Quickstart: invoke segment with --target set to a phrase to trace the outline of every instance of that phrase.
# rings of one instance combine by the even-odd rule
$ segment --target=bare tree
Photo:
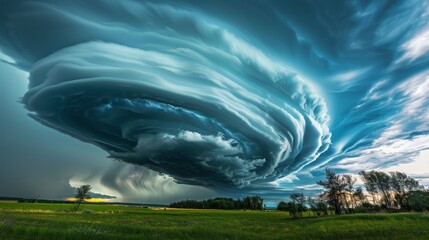
[[[391,209],[392,205],[392,198],[391,193],[392,187],[391,180],[392,182],[392,177],[388,174],[384,172],[371,170],[373,171],[368,172],[362,171],[359,174],[361,175],[362,179],[365,183],[365,186],[370,186],[370,189],[367,188],[368,192],[371,190],[372,191],[377,192],[381,194],[381,199],[386,209]]]
[[[76,203],[76,204],[73,209],[75,212],[78,211],[79,208],[82,203],[83,202],[87,199],[89,199],[91,198],[89,194],[89,193],[92,188],[90,185],[83,185],[78,188],[77,187],[77,192],[75,196],[77,198]]]

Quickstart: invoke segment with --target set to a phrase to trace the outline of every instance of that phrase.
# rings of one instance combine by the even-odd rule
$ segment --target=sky
[[[272,202],[284,199],[292,192],[319,194],[320,188],[314,183],[324,178],[324,169],[328,167],[339,173],[357,174],[361,170],[403,171],[429,187],[429,5],[427,1],[302,1],[139,1],[135,0],[117,1],[99,0],[89,1],[8,0],[0,2],[0,110],[0,196],[63,198],[73,195],[73,187],[90,183],[96,193],[117,197],[117,201],[163,203],[186,199],[201,199],[219,196],[240,197],[257,194]]]

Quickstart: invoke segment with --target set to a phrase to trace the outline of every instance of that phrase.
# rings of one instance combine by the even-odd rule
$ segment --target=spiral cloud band
[[[188,9],[182,9],[166,5],[136,3],[132,1],[123,4],[105,1],[108,11],[96,11],[92,8],[79,8],[77,3],[66,12],[58,5],[41,2],[11,4],[10,8],[21,8],[21,13],[8,18],[13,24],[1,28],[2,35],[14,37],[0,37],[1,44],[9,47],[4,51],[16,60],[16,65],[31,72],[29,88],[22,101],[34,118],[45,125],[106,150],[112,157],[169,175],[180,183],[203,186],[211,188],[242,187],[274,181],[311,163],[328,148],[330,142],[329,117],[324,99],[316,94],[304,80],[282,63],[246,41],[245,35],[215,19],[210,19]],[[31,40],[26,37],[27,27],[38,33]],[[40,15],[34,14],[35,8]],[[67,27],[67,31],[59,27]]]

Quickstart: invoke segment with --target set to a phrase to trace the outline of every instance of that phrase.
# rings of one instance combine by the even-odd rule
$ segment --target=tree
[[[339,176],[340,181],[340,185],[344,186],[344,188],[341,192],[342,200],[343,201],[345,206],[346,206],[346,212],[348,213],[352,213],[355,206],[353,195],[355,191],[354,186],[357,180],[355,178],[348,174],[343,174]]]
[[[352,196],[354,203],[355,203],[354,208],[358,206],[359,205],[364,204],[362,203],[366,202],[366,197],[364,193],[362,188],[360,187],[358,187],[354,192]]]
[[[342,204],[341,199],[341,194],[344,190],[346,186],[341,180],[338,174],[337,176],[333,171],[327,168],[325,169],[326,177],[326,181],[321,181],[317,182],[317,184],[322,186],[325,190],[320,196],[322,199],[326,199],[328,204],[334,209],[336,215],[337,214],[338,215],[342,213],[341,208]]]
[[[244,209],[257,210],[262,210],[263,208],[263,199],[259,196],[253,196],[251,197],[249,196],[243,199],[243,201]]]
[[[371,196],[372,197],[373,205],[376,205],[376,196],[378,193],[378,191],[376,185],[371,179],[371,178],[368,173],[364,171],[360,171],[359,174],[364,183],[364,185],[367,191]]]
[[[304,210],[306,199],[302,193],[294,193],[290,195],[290,197],[292,205],[290,209],[289,210],[290,213],[293,217],[294,218],[302,217],[302,213]]]
[[[277,210],[280,211],[289,211],[290,207],[290,206],[287,202],[281,201],[277,206]]]
[[[399,208],[406,208],[408,205],[407,200],[408,198],[406,197],[409,192],[423,189],[421,185],[419,185],[418,181],[408,176],[404,173],[400,172],[392,172],[388,173],[372,170],[374,171],[362,171],[359,173],[361,177],[365,184],[367,191],[372,195],[374,203],[377,195],[381,195],[379,204],[384,206],[388,210],[394,207]]]
[[[405,197],[407,205],[406,207],[408,210],[419,211],[428,211],[429,209],[429,191],[421,190],[417,190],[415,191],[411,191],[406,194]]]
[[[323,215],[328,215],[328,207],[326,203],[322,200],[319,198],[312,197],[308,197],[306,202],[310,207],[311,210],[316,213],[318,217],[322,216]]]
[[[384,172],[371,170],[367,172],[363,171],[359,173],[361,177],[364,182],[366,187],[369,186],[367,189],[368,192],[372,191],[373,193],[377,193],[381,193],[381,200],[383,203],[386,209],[391,209],[392,205],[392,198],[391,194],[392,186],[391,181],[392,183],[392,177],[388,174]]]
[[[83,202],[87,199],[89,199],[91,198],[89,194],[89,193],[92,188],[90,185],[83,185],[78,188],[77,187],[77,192],[75,197],[77,198],[76,204],[73,210],[76,212],[79,208],[82,203]]]
[[[414,190],[418,190],[422,188],[417,180],[414,179],[401,172],[390,172],[391,178],[391,187],[392,189],[395,193],[394,198],[395,196],[395,202],[398,208],[404,208],[407,206],[406,197],[407,193]]]

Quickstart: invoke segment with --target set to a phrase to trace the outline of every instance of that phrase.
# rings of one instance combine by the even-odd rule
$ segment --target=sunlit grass
[[[92,198],[88,199],[85,199],[85,202],[96,203],[102,203],[111,202],[111,199],[101,198]],[[70,197],[65,200],[69,201],[73,201],[73,202],[78,200],[79,199],[72,197]]]
[[[336,217],[291,219],[288,213],[272,211],[236,211],[214,210],[172,210],[160,208],[155,209],[133,206],[83,205],[80,212],[76,213],[69,211],[71,204],[0,203],[0,240],[31,239],[122,239],[255,239],[418,239],[429,239],[429,214],[377,214],[371,215],[365,214],[347,215]],[[90,210],[91,214],[84,214],[85,210]]]

